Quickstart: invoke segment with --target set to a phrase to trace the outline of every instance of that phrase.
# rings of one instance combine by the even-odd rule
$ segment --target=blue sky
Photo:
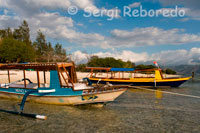
[[[199,29],[200,23],[200,0],[136,0],[131,0],[127,1],[123,0],[47,0],[0,0],[0,28],[5,28],[9,27],[14,28],[19,26],[23,20],[27,20],[30,27],[32,40],[34,40],[39,29],[46,35],[48,41],[52,42],[54,44],[58,42],[62,44],[64,48],[66,48],[68,54],[72,54],[72,59],[77,63],[86,63],[89,56],[96,55],[100,57],[113,57],[127,61],[128,60],[139,63],[151,62],[155,60],[164,65],[195,64],[200,64],[200,33]],[[174,17],[172,15],[167,17],[161,13],[157,16],[139,16],[135,17],[131,14],[131,16],[125,14],[124,9],[132,11],[137,10],[141,12],[140,8],[149,12],[163,11],[171,12],[177,8],[177,12],[184,12],[184,16],[178,15]],[[97,14],[102,11],[105,11],[99,16],[92,15],[88,17],[83,16],[89,14],[88,12]],[[76,8],[78,12],[72,15],[70,8]],[[115,13],[112,20],[108,20],[111,18],[108,13],[113,11]]]

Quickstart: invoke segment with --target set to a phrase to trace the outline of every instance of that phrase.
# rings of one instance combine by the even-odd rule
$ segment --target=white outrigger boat
[[[38,64],[8,64],[0,65],[0,70],[8,70],[8,83],[1,84],[0,91],[0,97],[7,98],[22,99],[25,94],[29,95],[26,100],[41,103],[50,104],[69,105],[73,105],[91,103],[104,103],[110,101],[112,101],[124,92],[126,91],[126,86],[88,86],[84,83],[78,83],[74,63],[46,63],[44,64],[40,63]],[[10,82],[11,75],[9,73],[10,70],[22,70],[23,74],[23,79],[14,82]],[[33,83],[30,79],[26,78],[26,70],[30,69],[36,71],[37,77],[37,83]],[[50,70],[50,84],[46,84],[46,79],[45,72]],[[39,71],[44,71],[44,83],[40,83]]]
[[[68,105],[75,105],[91,103],[104,103],[115,100],[119,96],[126,91],[126,86],[111,86],[107,85],[101,86],[89,86],[84,83],[78,83],[74,63],[47,63],[25,64],[0,64],[0,70],[7,70],[8,78],[8,83],[0,83],[0,97],[5,98],[15,99],[22,100],[20,106],[20,112],[13,111],[9,111],[0,109],[1,112],[4,112],[41,119],[46,119],[46,116],[43,116],[35,114],[31,114],[23,113],[24,107],[26,101],[31,101],[41,103],[49,104]],[[10,70],[21,70],[23,73],[23,79],[11,82],[11,77]],[[27,71],[28,70],[36,71],[37,78],[37,82],[35,83],[25,76]],[[46,81],[46,72],[50,70],[50,82],[49,85]],[[41,83],[40,76],[40,71],[43,71],[44,76],[43,83]]]

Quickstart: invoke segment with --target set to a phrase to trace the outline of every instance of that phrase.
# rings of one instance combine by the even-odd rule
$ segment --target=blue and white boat
[[[0,88],[0,97],[4,98],[8,98],[21,100],[26,93],[27,97],[27,101],[31,101],[41,103],[49,104],[70,105],[74,105],[90,103],[103,103],[114,100],[124,92],[126,91],[126,86],[111,86],[107,85],[101,86],[89,86],[84,83],[78,83],[74,62],[70,63],[47,63],[25,64],[0,64],[0,70],[8,71],[8,83],[1,83]],[[12,70],[20,70],[23,74],[23,79],[14,82],[10,82],[10,78],[16,75],[11,75],[10,72]],[[37,75],[37,82],[35,83],[30,79],[26,77],[26,72],[29,70],[35,71]],[[50,70],[50,82],[49,85],[46,81],[46,72]],[[45,72],[44,73],[43,80],[41,80],[41,71]]]

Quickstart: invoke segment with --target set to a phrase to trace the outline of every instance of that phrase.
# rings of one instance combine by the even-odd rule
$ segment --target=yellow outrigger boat
[[[102,84],[106,84],[121,85],[140,86],[149,86],[153,87],[164,86],[177,87],[181,85],[183,83],[191,78],[191,77],[180,78],[174,77],[176,78],[164,78],[162,73],[161,69],[158,68],[154,69],[136,70],[132,68],[113,68],[95,67],[88,67],[85,69],[90,69],[91,71],[90,75],[88,79],[89,84],[98,83]],[[150,75],[150,77],[137,77],[136,74],[138,72],[142,72],[139,74],[146,72],[151,73]],[[98,71],[103,71],[107,73],[107,76],[105,77],[98,77],[97,74]],[[129,72],[129,77],[124,77],[124,72]],[[152,73],[153,71],[154,73],[153,75]],[[118,76],[118,77],[116,76],[117,74]],[[120,76],[121,75],[123,76]]]

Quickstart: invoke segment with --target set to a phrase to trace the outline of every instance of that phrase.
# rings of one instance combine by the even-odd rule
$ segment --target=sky
[[[144,63],[151,64],[155,61],[162,65],[200,64],[200,0],[125,0],[45,0],[0,0],[0,29],[10,27],[13,29],[17,27],[25,20],[29,23],[31,38],[34,42],[38,30],[41,30],[46,36],[47,40],[55,44],[58,42],[61,43],[66,50],[67,54],[71,54],[71,58],[78,64],[87,62],[88,57],[96,55],[100,57],[112,57],[126,61],[131,61],[137,64]]]

